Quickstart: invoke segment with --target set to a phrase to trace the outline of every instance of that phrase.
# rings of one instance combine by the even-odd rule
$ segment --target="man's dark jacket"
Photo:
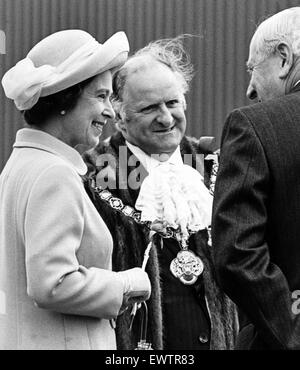
[[[226,121],[222,137],[219,171],[215,189],[212,230],[213,234],[214,256],[220,283],[228,294],[240,308],[244,318],[238,341],[238,349],[300,349],[300,323],[299,308],[293,298],[297,298],[297,292],[300,288],[300,92],[295,91],[284,97],[235,110],[231,113]]]
[[[205,318],[195,312],[207,312],[204,291],[206,296],[211,318],[209,342],[201,345],[216,349],[226,349],[233,348],[237,326],[237,319],[235,306],[220,290],[216,282],[216,277],[212,262],[211,248],[207,243],[207,234],[205,230],[192,236],[190,246],[203,260],[205,266],[203,277],[199,277],[199,282],[203,282],[203,286],[197,285],[184,288],[184,286],[172,276],[170,271],[162,270],[161,265],[163,259],[168,257],[169,252],[176,254],[175,248],[179,248],[176,242],[170,240],[164,241],[164,247],[162,251],[158,242],[157,248],[152,248],[146,270],[149,276],[152,287],[151,298],[147,301],[149,312],[148,338],[152,343],[154,349],[164,349],[167,345],[168,340],[180,346],[180,341],[191,346],[201,346],[198,336],[194,345],[188,333],[183,339],[179,328],[185,329],[185,320],[193,320],[195,328],[201,325],[201,318],[205,324]],[[112,235],[114,243],[113,258],[113,269],[119,271],[142,265],[144,251],[148,243],[149,231],[128,217],[124,216],[99,199],[93,192],[87,182],[87,189],[95,205],[108,227]],[[111,191],[113,195],[122,199],[123,203],[134,207],[140,188],[134,189],[130,188],[120,189],[118,180],[127,178],[135,174],[139,162],[129,166],[126,159],[132,156],[121,133],[117,132],[110,138],[109,142],[100,143],[95,149],[84,156],[89,168],[89,178],[100,174],[107,164],[99,161],[103,153],[116,159],[108,177],[117,181],[117,189]],[[139,335],[139,317],[135,318],[133,330],[129,331],[130,311],[128,310],[118,318],[116,331],[118,349],[132,349],[136,347]],[[192,167],[204,170],[205,165],[205,182],[209,182],[208,170],[211,165],[210,161],[203,161],[203,156],[195,155],[205,151],[199,145],[199,141],[185,138],[181,142],[181,155],[190,154]],[[177,292],[163,292],[163,283],[170,279],[174,279],[178,290],[186,294],[186,301],[178,305]],[[197,300],[193,297],[197,294],[205,308],[201,311]],[[126,153],[122,152],[122,158],[119,158],[119,150],[121,146],[126,149]],[[176,290],[175,284],[171,284],[169,288]],[[163,313],[169,307],[168,315]],[[170,334],[165,338],[166,330]]]

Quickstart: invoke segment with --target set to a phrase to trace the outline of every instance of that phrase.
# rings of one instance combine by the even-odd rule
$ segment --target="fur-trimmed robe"
[[[124,176],[128,178],[137,167],[138,162],[131,166],[127,165],[127,161],[125,157],[126,166],[119,166],[119,161],[125,158],[119,158],[119,147],[123,146],[122,150],[126,149],[127,160],[132,154],[126,145],[122,133],[118,132],[112,136],[108,142],[102,142],[94,149],[84,154],[84,158],[89,168],[88,174],[85,183],[88,193],[112,234],[114,242],[113,261],[113,270],[118,271],[124,270],[142,265],[144,251],[148,243],[148,230],[130,218],[116,211],[94,194],[91,184],[96,175],[108,165],[98,156],[105,153],[109,157],[115,159],[113,166],[105,173],[109,172],[110,184],[116,181],[117,189],[109,189],[113,195],[121,199],[123,203],[134,207],[139,191],[131,188],[119,189],[118,179]],[[205,266],[203,274],[204,287],[211,320],[211,332],[210,349],[233,349],[238,327],[237,315],[235,306],[230,300],[220,289],[216,283],[215,270],[213,265],[211,249],[207,242],[207,231],[202,231],[192,236],[195,245],[194,249],[202,260]],[[146,269],[150,279],[152,287],[151,298],[147,301],[149,314],[148,325],[148,337],[152,344],[154,349],[163,349],[163,333],[162,300],[159,263],[156,248],[152,248]],[[133,331],[129,331],[130,317],[130,309],[118,317],[116,331],[118,349],[134,349],[139,339],[139,316],[134,321]],[[200,153],[208,154],[207,150],[203,150],[196,139],[184,137],[181,143],[181,155],[190,154],[191,165],[204,173],[204,178],[207,186],[209,182],[209,173],[211,166],[210,161],[203,161],[204,156],[195,155]]]

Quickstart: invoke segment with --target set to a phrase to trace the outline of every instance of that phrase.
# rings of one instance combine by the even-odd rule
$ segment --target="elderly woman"
[[[104,222],[85,193],[81,178],[87,169],[76,148],[79,144],[90,148],[98,143],[103,125],[114,115],[110,102],[112,71],[125,62],[128,52],[128,42],[124,32],[118,32],[102,45],[86,32],[79,30],[66,30],[52,34],[41,41],[30,51],[26,57],[4,75],[2,82],[7,97],[14,100],[16,106],[24,115],[26,127],[18,131],[13,151],[0,177],[0,349],[115,349],[114,319],[130,304],[149,298],[151,288],[147,274],[138,268],[120,272],[111,272],[112,238]]]

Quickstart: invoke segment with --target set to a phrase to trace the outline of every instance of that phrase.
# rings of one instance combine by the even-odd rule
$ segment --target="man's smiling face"
[[[179,76],[166,66],[160,62],[153,61],[150,65],[140,69],[129,75],[124,88],[123,99],[126,116],[121,126],[124,137],[131,143],[137,146],[149,155],[166,153],[170,154],[174,152],[181,141],[184,135],[186,129],[185,104],[183,89]]]

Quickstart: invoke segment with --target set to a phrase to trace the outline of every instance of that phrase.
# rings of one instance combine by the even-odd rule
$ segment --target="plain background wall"
[[[187,99],[187,118],[188,126],[187,133],[194,136],[211,135],[216,137],[219,144],[224,121],[228,113],[236,107],[248,104],[245,93],[249,78],[246,72],[245,63],[247,59],[249,42],[258,22],[267,16],[291,6],[299,6],[299,0],[0,0],[0,30],[5,33],[6,43],[5,54],[0,54],[0,77],[8,69],[25,56],[32,46],[44,37],[56,31],[68,28],[79,28],[90,32],[99,42],[103,42],[116,31],[123,30],[127,33],[132,51],[142,47],[150,41],[160,38],[173,37],[184,32],[199,36],[187,40],[185,46],[190,55],[195,68],[195,75]],[[22,118],[11,100],[6,99],[1,85],[0,90],[0,171],[1,171],[12,149],[16,131],[22,127]],[[106,127],[103,138],[109,135],[114,129],[112,124]]]

